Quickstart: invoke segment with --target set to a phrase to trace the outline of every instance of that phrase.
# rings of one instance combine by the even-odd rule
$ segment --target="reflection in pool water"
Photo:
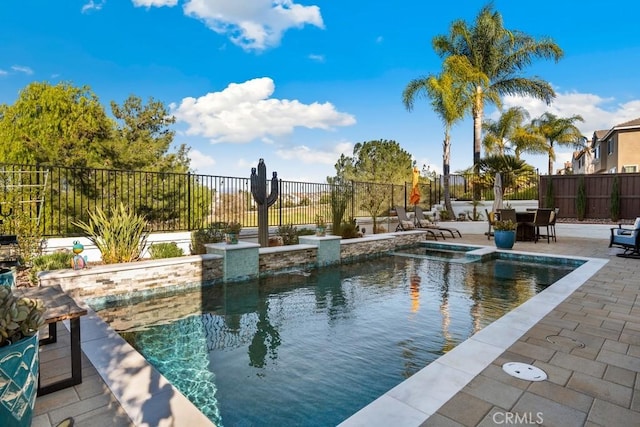
[[[208,286],[189,293],[181,293],[101,310],[99,314],[219,426],[284,425],[324,426],[337,424],[475,333],[573,270],[575,266],[527,263],[515,260],[496,260],[480,263],[459,263],[423,258],[391,256],[360,263],[277,276],[249,282]]]

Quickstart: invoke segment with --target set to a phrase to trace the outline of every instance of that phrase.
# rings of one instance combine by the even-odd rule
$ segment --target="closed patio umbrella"
[[[494,186],[494,200],[492,209],[494,213],[498,211],[498,210],[502,209],[503,205],[502,188],[502,181],[500,173],[496,173],[495,177]]]
[[[421,195],[419,189],[418,182],[419,184],[419,177],[420,173],[417,167],[414,166],[413,170],[412,183],[412,188],[410,196],[410,204],[415,205],[419,204]]]

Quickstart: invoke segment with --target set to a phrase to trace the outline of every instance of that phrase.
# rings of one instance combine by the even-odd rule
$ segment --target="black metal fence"
[[[0,164],[0,204],[4,216],[11,210],[23,213],[36,220],[44,236],[72,236],[80,234],[75,222],[88,220],[88,212],[99,209],[107,213],[121,202],[146,218],[152,231],[190,231],[214,222],[240,221],[244,227],[257,227],[257,211],[251,192],[249,178],[226,177],[209,175],[60,167]],[[269,226],[313,224],[317,215],[322,215],[330,224],[336,203],[343,202],[344,218],[353,217],[387,216],[392,207],[398,205],[408,207],[412,184],[397,185],[351,181],[342,186],[279,180],[280,195],[277,201],[269,210]],[[450,190],[453,199],[471,200],[471,192],[475,185],[480,186],[484,199],[493,199],[493,177],[451,175]],[[421,206],[427,210],[443,201],[443,179],[439,176],[429,179],[423,178],[420,184]],[[538,176],[520,178],[506,187],[505,198],[513,200],[520,198],[537,199]]]

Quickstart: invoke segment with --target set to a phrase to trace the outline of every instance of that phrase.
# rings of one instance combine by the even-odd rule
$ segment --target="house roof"
[[[640,126],[640,118],[636,118],[636,119],[626,122],[617,125],[613,128],[628,127],[636,127]]]
[[[609,130],[597,130],[594,133],[595,136],[598,140],[602,139],[603,136],[606,135]]]
[[[607,131],[598,131],[594,132],[598,140],[603,140],[616,131],[624,130],[629,129],[640,128],[640,118],[639,118],[629,121],[616,125],[612,128]],[[598,135],[599,132],[604,132],[604,135]]]

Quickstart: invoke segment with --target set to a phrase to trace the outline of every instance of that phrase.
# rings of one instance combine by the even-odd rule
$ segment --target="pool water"
[[[99,310],[99,314],[218,426],[325,426],[336,425],[458,344],[573,270],[576,266],[499,259],[480,263],[454,263],[426,257],[390,256],[359,263],[280,275],[249,282],[205,286],[195,291],[142,300],[136,304],[117,305]]]
[[[456,262],[475,262],[479,259],[467,257],[469,256],[465,253],[472,249],[464,250],[434,248],[427,246],[416,246],[414,247],[406,248],[396,251],[395,254],[399,256],[410,256],[429,259]]]

